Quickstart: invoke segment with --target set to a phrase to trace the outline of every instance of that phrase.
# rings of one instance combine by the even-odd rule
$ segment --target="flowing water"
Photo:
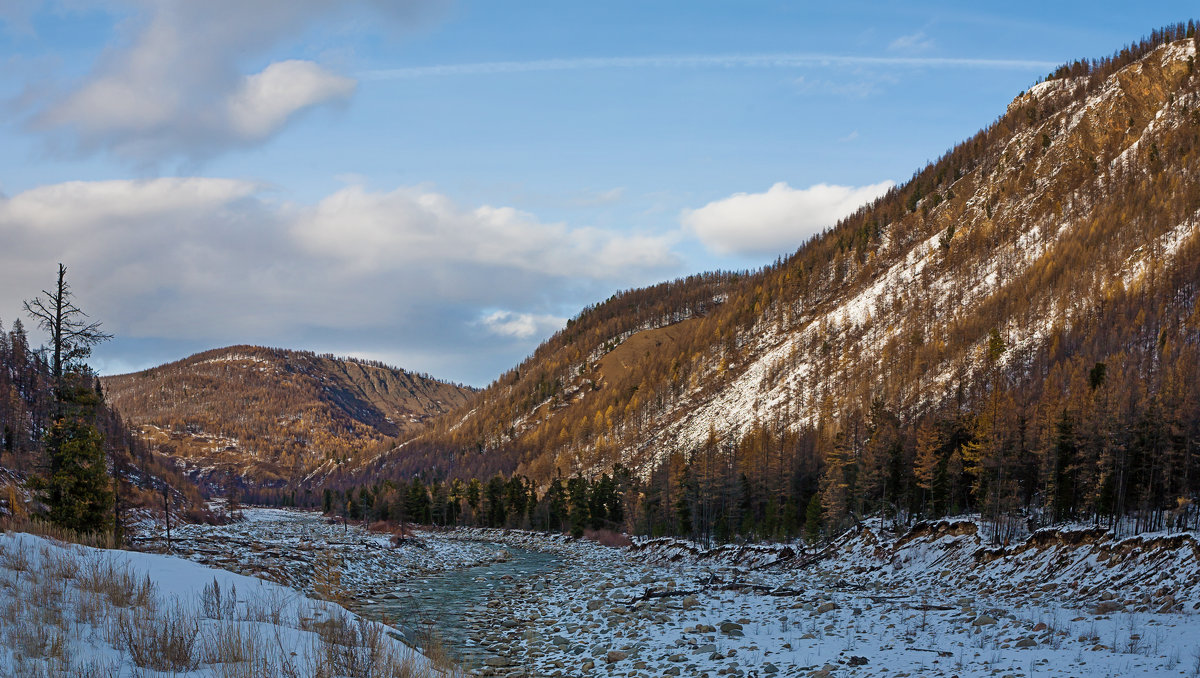
[[[389,621],[404,629],[409,637],[414,639],[424,630],[433,628],[455,658],[468,665],[479,665],[489,656],[488,652],[474,642],[472,625],[478,616],[477,609],[492,599],[504,600],[506,596],[518,583],[546,574],[562,565],[562,556],[510,547],[497,544],[496,549],[506,551],[512,556],[506,561],[446,572],[412,579],[390,593],[397,597],[362,602],[356,609],[378,620],[385,615]]]

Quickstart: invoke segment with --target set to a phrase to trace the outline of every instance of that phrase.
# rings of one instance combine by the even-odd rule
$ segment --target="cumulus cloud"
[[[140,339],[195,348],[242,342],[390,356],[390,362],[473,383],[486,383],[498,365],[512,364],[565,322],[560,315],[610,293],[612,289],[648,283],[677,272],[679,262],[668,237],[634,236],[540,221],[534,215],[504,207],[462,205],[428,188],[402,188],[381,193],[350,185],[311,205],[279,200],[268,187],[252,182],[214,178],[162,178],[139,181],[72,182],[39,187],[0,200],[0,311],[11,315],[52,276],[56,262],[65,262],[81,305],[130,347]],[[113,365],[136,364],[136,355],[110,356]]]
[[[266,138],[283,125],[295,112],[329,101],[348,99],[355,89],[356,83],[353,79],[338,76],[311,62],[295,60],[272,63],[260,73],[246,77],[238,90],[231,95],[228,102],[228,119],[234,131],[244,139],[255,140]]]
[[[539,315],[528,313],[515,313],[503,310],[498,310],[485,314],[479,322],[492,334],[520,339],[526,339],[537,336],[543,337],[563,327],[566,323],[566,318],[550,315]]]
[[[684,210],[680,218],[684,228],[692,233],[711,251],[718,254],[753,255],[781,253],[795,249],[810,237],[852,213],[860,206],[886,193],[894,184],[889,180],[880,183],[858,187],[818,184],[806,189],[796,189],[783,182],[776,183],[764,193],[738,193],[693,210]]]
[[[571,228],[562,223],[543,223],[530,214],[512,208],[487,206],[463,208],[442,194],[416,188],[400,188],[390,192],[370,192],[359,186],[349,186],[323,199],[315,208],[298,215],[295,224],[296,241],[312,256],[335,260],[355,270],[375,270],[402,262],[418,262],[433,258],[450,264],[498,267],[535,275],[615,279],[631,268],[662,268],[677,264],[669,236],[629,236],[592,228]]]
[[[342,16],[351,6],[370,5],[388,16],[429,3],[433,0],[358,0],[354,2],[334,0],[203,0],[160,0],[132,2],[135,8],[130,41],[111,44],[83,80],[66,89],[32,104],[31,126],[84,152],[103,148],[142,164],[174,157],[198,159],[232,147],[254,145],[274,135],[300,112],[322,105],[346,101],[354,91],[354,81],[311,61],[291,59],[267,63],[263,68],[246,68],[247,64],[258,63],[273,50],[316,23]]]

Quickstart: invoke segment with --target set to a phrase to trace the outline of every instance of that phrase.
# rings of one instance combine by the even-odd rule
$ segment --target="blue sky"
[[[998,117],[1011,99],[1061,61],[1105,55],[1156,27],[1188,18],[1186,3],[977,3],[583,2],[319,0],[137,0],[126,2],[0,0],[0,261],[0,318],[8,328],[24,300],[50,283],[56,261],[66,263],[80,303],[118,337],[97,350],[92,364],[105,373],[139,369],[224,344],[255,343],[369,357],[481,386],[526,355],[579,309],[618,290],[714,268],[753,268],[772,260]]]

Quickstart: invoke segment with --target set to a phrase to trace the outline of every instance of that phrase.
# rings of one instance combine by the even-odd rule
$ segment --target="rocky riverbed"
[[[311,513],[247,510],[248,521],[220,528],[188,526],[175,547],[199,560],[278,579],[304,590],[322,551],[337,550],[357,609],[409,623],[422,619],[434,625],[470,669],[481,675],[518,676],[940,676],[1111,675],[1200,676],[1200,618],[1195,609],[1200,583],[1194,540],[1162,544],[1042,539],[1038,544],[1001,553],[986,551],[969,523],[947,524],[900,540],[869,529],[843,539],[816,564],[808,563],[796,546],[704,550],[679,542],[661,541],[630,548],[612,548],[556,535],[477,529],[417,533],[417,540],[398,548],[360,528],[329,525]]]

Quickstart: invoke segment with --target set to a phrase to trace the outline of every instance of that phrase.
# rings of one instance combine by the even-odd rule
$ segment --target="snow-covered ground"
[[[427,601],[451,600],[439,573],[465,571],[480,582],[477,596],[456,619],[465,642],[473,646],[471,665],[480,675],[543,676],[1006,676],[1200,676],[1200,552],[1192,535],[1155,535],[1118,540],[1099,531],[1041,532],[1004,551],[988,549],[970,520],[922,526],[903,536],[873,525],[838,541],[823,560],[810,565],[798,546],[728,547],[707,552],[674,540],[658,540],[623,549],[528,532],[468,529],[416,533],[420,544],[389,548],[383,538],[356,527],[331,526],[311,513],[252,510],[246,522],[220,528],[189,526],[177,547],[195,557],[246,571],[305,572],[308,550],[297,548],[300,533],[315,544],[342,545],[347,588],[376,612],[402,592],[429,586]],[[503,584],[488,575],[502,546],[518,558],[530,550],[555,554],[536,574],[503,574]]]
[[[190,524],[171,527],[171,552],[194,561],[273,581],[309,593],[313,592],[314,572],[331,566],[324,558],[331,553],[343,587],[360,600],[386,594],[399,583],[426,574],[484,564],[503,556],[499,546],[480,540],[465,541],[440,539],[435,533],[420,531],[410,546],[397,549],[391,547],[391,534],[369,532],[358,525],[329,522],[317,513],[282,509],[254,508],[243,511],[244,520],[221,526]],[[133,527],[140,545],[161,550],[165,547],[165,525],[161,522],[144,522]]]
[[[386,677],[443,675],[387,627],[356,616],[335,604],[309,599],[284,586],[165,555],[91,548],[63,543],[28,534],[0,533],[0,676],[223,676],[357,676]]]
[[[709,557],[663,542],[634,553],[599,547],[564,566],[564,576],[550,584],[529,581],[520,596],[481,603],[481,641],[534,675],[576,675],[587,668],[601,675],[1012,676],[1193,676],[1200,675],[1200,618],[1195,611],[1200,578],[1194,541],[1156,543],[1132,541],[1064,546],[1040,536],[1046,548],[1031,547],[1003,556],[985,551],[971,527],[919,535],[895,547],[873,531],[849,539],[828,559],[809,567],[788,566],[803,560],[800,555],[761,569],[752,569],[776,560],[767,549],[723,549]],[[518,619],[519,625],[504,629],[505,619]]]

